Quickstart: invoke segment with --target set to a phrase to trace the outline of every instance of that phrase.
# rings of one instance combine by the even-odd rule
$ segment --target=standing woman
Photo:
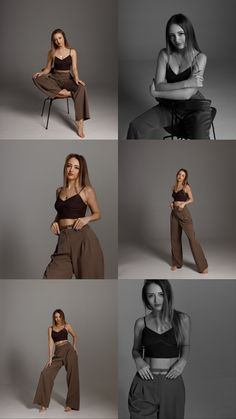
[[[72,410],[79,410],[80,404],[79,374],[78,367],[78,359],[76,345],[77,337],[70,324],[66,323],[64,312],[60,309],[56,309],[53,313],[52,317],[53,325],[48,327],[48,345],[49,359],[41,373],[36,392],[33,403],[40,405],[40,412],[44,412],[49,405],[51,394],[55,378],[61,367],[64,365],[67,373],[67,380],[68,390],[65,408],[64,410],[68,412]],[[71,345],[68,340],[68,333],[73,337],[73,344]]]
[[[187,205],[193,202],[193,197],[190,185],[188,183],[188,173],[186,169],[181,168],[176,175],[176,182],[172,189],[172,193],[173,201],[170,205],[172,210],[170,219],[171,225],[171,237],[172,259],[172,263],[171,270],[174,271],[178,268],[181,268],[183,264],[183,257],[181,237],[182,237],[182,229],[186,233],[197,268],[199,273],[208,273],[208,265],[202,249],[200,245],[195,238],[192,219],[189,211]]]
[[[134,341],[132,355],[136,365],[137,371],[130,388],[128,403],[131,419],[158,419],[184,419],[185,395],[185,389],[183,381],[182,374],[188,360],[190,344],[190,319],[188,315],[173,308],[173,297],[170,283],[166,280],[145,280],[142,290],[142,299],[145,307],[150,313],[136,320],[134,328]]]
[[[66,38],[64,31],[60,29],[55,29],[51,35],[51,41],[52,47],[48,54],[46,67],[42,71],[38,72],[33,75],[33,80],[36,86],[48,96],[52,98],[56,97],[60,98],[67,97],[72,97],[74,102],[75,112],[75,124],[77,133],[81,138],[85,138],[83,127],[84,120],[90,119],[88,104],[87,94],[84,82],[79,79],[77,64],[77,54],[76,50],[70,47]]]
[[[194,29],[189,19],[182,14],[176,14],[169,19],[166,28],[166,47],[160,51],[157,60],[156,74],[150,89],[150,93],[160,103],[136,118],[130,123],[127,138],[130,139],[161,139],[165,133],[163,130],[166,126],[168,133],[170,128],[172,120],[172,109],[174,104],[175,111],[180,122],[174,128],[173,136],[174,135],[190,139],[209,139],[209,132],[211,124],[211,115],[210,100],[206,100],[203,95],[199,92],[199,88],[203,88],[203,78],[207,60],[206,55],[201,52],[196,38]]]
[[[70,279],[74,276],[81,279],[104,279],[104,266],[102,250],[98,239],[93,231],[88,224],[92,221],[100,220],[100,212],[95,191],[90,184],[86,160],[82,155],[74,154],[69,154],[66,158],[64,166],[64,185],[56,190],[56,199],[55,208],[57,212],[57,216],[51,226],[52,233],[58,236],[58,241],[55,252],[51,257],[51,261],[48,265],[44,274],[44,278],[49,279]],[[86,216],[87,207],[89,207],[91,214]]]

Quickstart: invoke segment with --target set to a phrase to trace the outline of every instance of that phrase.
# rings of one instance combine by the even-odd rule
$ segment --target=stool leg
[[[211,125],[212,125],[213,137],[215,141],[216,139],[215,130],[213,121]]]
[[[41,112],[41,116],[43,116],[45,105],[45,104],[48,99],[49,98],[45,98],[44,102],[43,103],[42,111]]]
[[[69,98],[67,98],[67,111],[69,115]]]
[[[46,125],[46,129],[48,129],[49,120],[51,107],[53,99],[54,98],[50,98],[48,112]]]
[[[172,129],[171,138],[173,141],[174,136],[173,138],[173,133],[174,119],[174,110],[172,105],[171,114],[171,127]]]

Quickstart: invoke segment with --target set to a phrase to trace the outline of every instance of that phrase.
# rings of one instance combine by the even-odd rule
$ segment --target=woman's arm
[[[188,100],[196,93],[199,88],[203,87],[203,77],[206,65],[207,59],[205,54],[201,53],[197,56],[195,60],[191,77],[186,80],[174,83],[167,83],[166,78],[166,66],[168,62],[168,58],[164,49],[158,55],[156,71],[156,75],[154,80],[150,87],[150,94],[157,99],[160,98],[172,100]]]
[[[76,352],[77,352],[77,336],[72,327],[70,324],[67,324],[67,329],[68,333],[72,336],[73,340],[73,347]]]
[[[74,229],[80,229],[90,222],[93,221],[99,220],[101,217],[101,215],[96,196],[96,194],[93,188],[89,186],[87,186],[84,191],[87,204],[89,206],[91,213],[91,215],[80,218],[77,219],[74,225]]]
[[[85,83],[83,81],[79,79],[78,71],[77,58],[77,53],[75,49],[71,49],[72,65],[72,72],[73,78],[76,84],[82,84],[84,87]]]
[[[185,188],[185,192],[187,193],[189,198],[187,199],[189,200],[179,203],[178,207],[179,206],[180,208],[184,208],[187,205],[192,203],[194,201],[192,193],[191,188],[188,184]]]
[[[140,318],[136,320],[134,328],[134,339],[132,351],[132,356],[135,362],[137,370],[142,379],[147,379],[145,380],[153,379],[153,376],[150,370],[150,367],[143,359],[140,354],[140,350],[142,350],[141,344],[142,336],[142,332],[144,325],[144,318]]]
[[[35,73],[33,76],[33,78],[35,78],[39,77],[43,75],[49,74],[51,70],[52,66],[53,57],[52,55],[52,51],[51,49],[48,53],[47,62],[46,67],[40,72]]]
[[[180,351],[180,357],[176,363],[175,363],[166,376],[166,378],[174,379],[176,378],[183,373],[183,371],[187,363],[189,357],[190,349],[190,335],[191,323],[190,318],[187,314],[183,313],[182,312],[181,319],[181,324],[183,335],[183,340]]]
[[[48,351],[49,359],[45,367],[47,367],[51,365],[52,364],[52,360],[54,349],[54,342],[51,335],[52,331],[52,327],[50,325],[48,328]]]

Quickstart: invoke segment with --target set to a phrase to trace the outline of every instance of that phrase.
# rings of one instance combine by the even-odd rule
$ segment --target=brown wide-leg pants
[[[130,414],[130,419],[184,419],[185,395],[185,388],[182,376],[179,376],[175,379],[168,379],[163,375],[159,374],[159,375],[154,374],[154,380],[143,380],[137,373],[132,382],[129,394],[128,403]]]
[[[104,264],[103,253],[98,238],[90,227],[86,224],[82,229],[77,231],[72,228],[62,229],[58,238],[58,242],[54,253],[51,257],[51,261],[47,267],[43,277],[46,279],[70,279],[74,276],[80,279],[104,279]]]
[[[70,343],[68,343],[55,347],[55,353],[51,365],[43,369],[40,376],[37,388],[34,399],[34,404],[37,404],[41,406],[47,407],[49,406],[51,394],[55,378],[61,367],[64,365],[67,373],[67,379],[68,391],[66,401],[66,406],[68,406],[75,410],[79,410],[80,406],[80,395],[79,380],[78,357],[76,352]]]
[[[200,273],[204,271],[208,266],[207,261],[205,257],[202,249],[195,237],[191,215],[187,207],[185,205],[184,209],[180,210],[176,208],[173,209],[170,216],[171,220],[171,237],[172,259],[172,265],[180,268],[183,264],[183,257],[181,237],[182,237],[182,231],[183,229],[188,238],[190,246],[197,268]]]
[[[71,92],[74,103],[75,111],[75,120],[78,121],[82,119],[86,120],[90,118],[86,88],[80,84],[78,86],[74,81],[70,73],[65,73],[55,72],[47,75],[43,75],[39,77],[33,79],[34,84],[49,97],[53,98],[58,95],[59,91],[63,89],[66,89]]]

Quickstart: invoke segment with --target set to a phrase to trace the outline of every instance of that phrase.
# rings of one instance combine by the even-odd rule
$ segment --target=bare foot
[[[65,413],[66,412],[70,412],[72,410],[71,407],[67,406],[64,408]]]
[[[46,407],[42,406],[41,405],[39,412],[40,413],[44,413],[46,411]]]
[[[83,129],[83,122],[84,122],[82,118],[81,120],[77,121],[75,121],[77,133],[79,137],[84,138],[85,138],[85,135]]]
[[[176,271],[177,270],[177,266],[173,265],[172,267],[171,265],[171,271]]]
[[[71,97],[71,92],[66,89],[62,89],[59,93],[58,91],[58,96],[61,97]]]
[[[199,273],[206,274],[208,273],[208,268],[206,268],[201,272]]]

